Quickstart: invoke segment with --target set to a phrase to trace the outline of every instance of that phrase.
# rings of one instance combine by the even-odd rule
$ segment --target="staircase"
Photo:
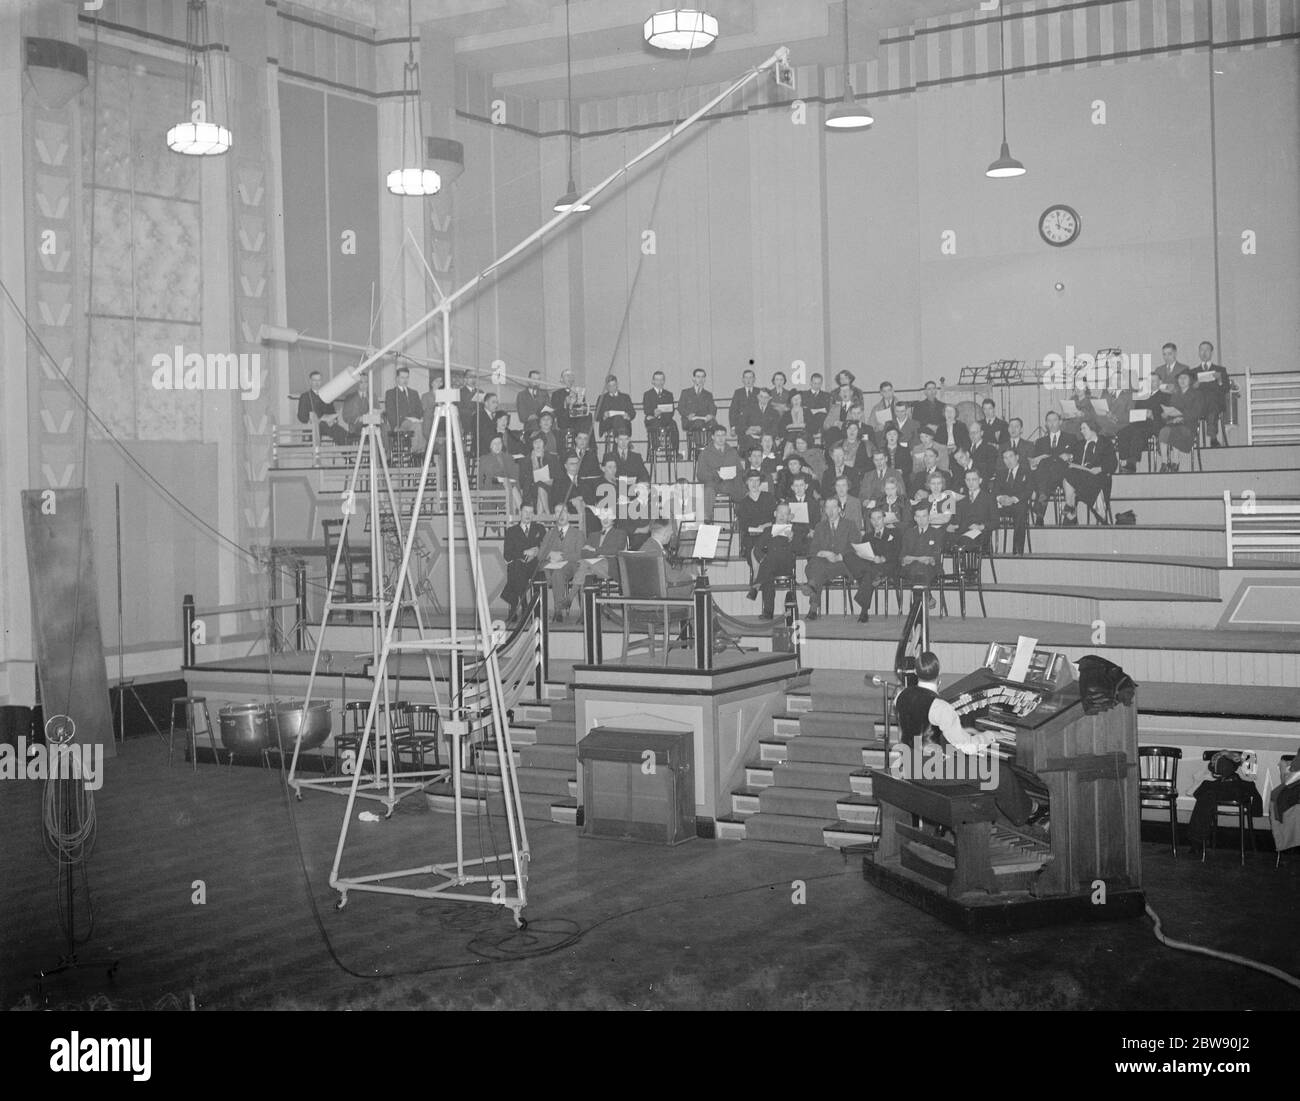
[[[831,672],[813,674],[811,685],[788,692],[786,711],[774,716],[772,735],[760,743],[759,759],[746,765],[745,785],[732,793],[732,813],[718,820],[718,838],[772,841],[839,848],[872,840],[876,836],[878,813],[867,768],[885,766],[883,701],[879,691],[864,686],[858,673]]]
[[[1275,444],[1300,442],[1300,372],[1253,374],[1248,372],[1246,376],[1246,424],[1249,444]]]

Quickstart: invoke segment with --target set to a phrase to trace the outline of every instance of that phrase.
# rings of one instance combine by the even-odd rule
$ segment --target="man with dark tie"
[[[1016,451],[1020,460],[1027,468],[1034,451],[1034,445],[1028,440],[1023,437],[1023,420],[1018,417],[1013,417],[1008,422],[1007,439],[1005,446],[1010,446]]]
[[[657,450],[660,443],[665,443],[672,454],[676,455],[679,443],[677,424],[674,418],[675,402],[673,393],[665,387],[666,378],[663,371],[655,371],[652,375],[652,386],[644,392],[642,404],[649,443],[652,453]]]
[[[602,509],[598,518],[599,528],[587,536],[581,552],[581,557],[569,586],[567,610],[577,618],[581,617],[580,599],[582,591],[588,577],[593,576],[605,579],[617,576],[617,553],[628,549],[628,533],[615,523],[615,516],[608,510]]]
[[[682,393],[678,408],[683,428],[688,434],[693,432],[697,433],[710,431],[716,422],[717,407],[713,395],[705,386],[707,375],[703,368],[696,368],[692,373],[692,387]]]
[[[309,374],[309,388],[300,395],[298,403],[297,418],[300,423],[309,425],[314,419],[320,437],[338,444],[346,443],[348,434],[346,428],[342,425],[334,403],[323,402],[318,392],[322,384],[322,373],[314,370]]]
[[[385,419],[391,431],[411,431],[414,451],[424,452],[426,439],[423,426],[424,410],[419,393],[409,385],[409,369],[403,366],[396,369],[396,384],[385,393]]]
[[[1175,380],[1181,372],[1189,370],[1188,366],[1178,360],[1176,343],[1168,342],[1162,345],[1162,363],[1153,370],[1152,389],[1171,395],[1176,388]]]
[[[998,525],[998,508],[993,495],[984,489],[983,478],[978,469],[970,469],[965,476],[965,494],[958,498],[954,521],[948,528],[949,536],[958,546],[978,546],[986,555],[992,551],[992,536]]]
[[[563,470],[557,479],[550,495],[550,502],[556,505],[563,505],[573,521],[585,526],[584,505],[594,503],[584,499],[579,471],[580,459],[572,453],[565,457]]]
[[[1060,414],[1054,410],[1047,413],[1045,433],[1039,438],[1035,446],[1034,458],[1031,462],[1035,492],[1034,517],[1036,526],[1043,526],[1047,506],[1057,487],[1061,485],[1072,460],[1078,453],[1077,440],[1062,431]]]
[[[878,580],[883,577],[895,578],[899,571],[900,541],[897,530],[886,526],[883,509],[877,506],[869,509],[867,528],[857,543],[867,545],[865,551],[854,550],[854,556],[859,564],[858,585],[855,599],[861,609],[857,621],[864,624],[869,621],[868,608]]]
[[[553,618],[556,623],[563,622],[569,585],[578,567],[584,535],[577,524],[573,523],[569,512],[564,505],[556,505],[554,509],[554,524],[542,540],[538,555],[541,563],[541,568],[549,582],[554,608]]]
[[[924,383],[924,397],[916,403],[913,409],[913,413],[918,423],[923,426],[928,425],[936,430],[945,423],[944,402],[939,399],[937,384],[931,380]]]
[[[574,436],[574,447],[571,453],[579,459],[579,484],[583,498],[589,502],[594,500],[593,489],[601,477],[601,462],[590,442],[590,432],[580,431]]]
[[[804,412],[809,426],[809,435],[815,437],[823,432],[825,419],[831,405],[832,397],[828,390],[823,389],[823,376],[819,373],[813,373],[809,378],[809,389],[804,392],[803,399]]]
[[[539,567],[539,549],[546,534],[546,527],[534,521],[534,508],[530,505],[524,505],[520,510],[520,520],[506,529],[504,539],[503,554],[506,564],[506,581],[502,596],[508,607],[508,622],[512,623],[518,619],[520,602],[526,603],[529,598],[529,586]]]
[[[474,452],[480,457],[490,452],[490,441],[496,433],[496,418],[499,406],[499,397],[494,393],[484,394],[481,403],[475,403],[473,420],[464,426],[467,432],[472,433],[474,444]]]
[[[720,425],[713,428],[711,445],[699,453],[696,465],[696,478],[704,487],[704,522],[711,522],[716,498],[720,494],[725,494],[735,500],[744,494],[744,485],[738,480],[742,461],[739,452],[726,443],[727,430]]]
[[[749,435],[757,435],[758,397],[755,381],[756,376],[752,366],[742,373],[742,385],[733,394],[729,410],[729,421],[736,438],[738,445]]]
[[[929,521],[929,503],[922,503],[915,506],[913,511],[914,525],[903,530],[900,552],[900,561],[902,577],[905,584],[930,588],[938,575],[944,547],[943,532],[931,525]],[[929,605],[932,609],[935,604],[934,596],[929,596]]]
[[[981,404],[981,414],[978,422],[981,426],[984,439],[997,447],[999,455],[1002,447],[1007,441],[1009,437],[1009,427],[1007,422],[997,416],[996,403],[992,398],[984,398]]]
[[[914,446],[918,438],[920,425],[911,414],[911,410],[906,402],[894,402],[893,406],[896,416],[892,422],[887,422],[886,429],[890,423],[897,429],[901,443],[909,447]]]
[[[875,451],[872,456],[872,469],[863,477],[858,495],[865,509],[884,498],[886,478],[894,477],[899,484],[904,484],[905,480],[901,472],[888,466],[888,457],[885,451]]]
[[[793,475],[790,495],[785,502],[791,506],[790,514],[794,523],[794,542],[797,547],[803,545],[814,525],[819,522],[820,510],[820,501],[811,489],[810,475],[801,471]]]
[[[891,421],[898,421],[898,412],[894,389],[892,382],[886,381],[879,384],[879,401],[870,409],[870,419],[874,428],[882,429]]]
[[[598,399],[595,410],[595,416],[600,434],[606,437],[615,436],[625,427],[630,435],[631,425],[635,417],[635,411],[631,398],[628,394],[621,392],[617,376],[611,374],[606,377],[605,388]]]
[[[924,496],[928,490],[930,475],[939,470],[938,463],[938,450],[933,446],[921,453],[921,465],[907,482],[910,498],[914,500]]]
[[[1201,392],[1207,432],[1211,448],[1218,448],[1227,445],[1226,426],[1226,416],[1230,394],[1233,388],[1227,369],[1213,360],[1214,346],[1210,341],[1202,341],[1198,347],[1198,361],[1193,370],[1197,390]]]
[[[839,443],[830,449],[830,462],[820,481],[820,491],[824,499],[834,495],[834,487],[837,480],[841,477],[852,477],[854,472],[846,463],[844,457],[844,449]]]
[[[775,579],[780,576],[793,578],[795,569],[795,538],[788,505],[783,502],[776,506],[770,530],[758,537],[753,551],[759,563],[747,595],[747,599],[754,600],[762,593],[762,619],[773,620],[775,612]]]
[[[856,531],[862,531],[864,520],[861,501],[852,492],[852,482],[856,481],[856,472],[852,476],[847,473],[838,477],[833,484],[828,498],[837,501],[842,518]]]
[[[753,437],[757,428],[757,435],[761,438],[770,436],[773,441],[783,436],[784,423],[781,412],[772,403],[771,392],[765,388],[758,390],[757,399],[758,404],[753,423],[747,426],[747,434]]]
[[[638,484],[648,484],[651,480],[643,458],[630,446],[631,438],[630,428],[622,427],[618,431],[614,448],[605,456],[616,460],[619,477],[631,479]]]
[[[516,414],[521,422],[526,436],[536,427],[542,409],[549,406],[549,396],[542,391],[540,372],[533,370],[528,373],[528,381],[526,387],[519,392],[516,401]]]
[[[830,580],[840,577],[853,579],[846,558],[853,555],[851,544],[857,541],[860,533],[842,517],[838,500],[830,498],[824,504],[824,517],[814,529],[809,547],[809,555],[806,572],[810,601],[807,619],[814,620],[818,617],[822,591]]]
[[[1028,463],[1022,461],[1020,454],[1010,440],[1002,453],[1003,467],[993,485],[994,499],[1001,513],[1010,512],[1013,524],[1013,553],[1018,556],[1024,553],[1028,522],[1029,506],[1033,491]]]
[[[1081,427],[1083,441],[1079,461],[1071,463],[1065,477],[1065,482],[1069,508],[1068,520],[1073,520],[1075,516],[1075,499],[1082,501],[1099,523],[1105,523],[1104,515],[1096,506],[1100,495],[1110,493],[1112,476],[1116,469],[1116,456],[1113,444],[1105,436],[1100,436],[1090,422],[1084,421]]]

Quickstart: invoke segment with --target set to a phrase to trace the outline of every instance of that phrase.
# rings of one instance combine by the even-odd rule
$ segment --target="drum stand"
[[[362,416],[363,430],[351,467],[342,507],[345,520],[355,513],[357,493],[364,492],[369,509],[370,591],[368,600],[341,601],[335,598],[346,544],[345,532],[339,532],[303,706],[305,711],[312,702],[319,665],[333,614],[361,612],[369,615],[371,631],[371,661],[368,666],[374,678],[372,705],[367,717],[367,733],[371,730],[375,699],[383,695],[384,737],[378,741],[375,770],[363,791],[360,786],[368,739],[362,741],[355,759],[343,761],[343,775],[305,778],[298,774],[301,738],[296,739],[287,781],[299,800],[305,788],[349,796],[349,811],[356,796],[383,802],[390,816],[398,801],[423,790],[429,782],[447,777],[446,768],[401,773],[400,783],[395,767],[392,731],[394,715],[386,667],[380,664],[380,639],[385,620],[400,633],[400,621],[406,608],[413,610],[419,640],[426,640],[425,628],[417,596],[405,575],[390,590],[385,583],[385,554],[380,493],[386,498],[393,519],[400,529],[401,515],[392,484],[382,435],[381,414],[371,411]],[[437,690],[432,654],[426,652],[425,662],[436,700]],[[410,518],[414,534],[419,518],[419,498]],[[368,409],[373,410],[373,373],[368,377],[369,393]],[[368,466],[365,490],[357,489],[363,468]],[[345,714],[340,714],[340,732],[347,719]],[[402,592],[409,592],[409,600],[399,599]]]

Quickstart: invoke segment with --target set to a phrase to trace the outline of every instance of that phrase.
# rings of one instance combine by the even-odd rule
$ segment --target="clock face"
[[[1061,247],[1070,244],[1078,237],[1081,227],[1081,221],[1077,212],[1068,206],[1058,204],[1048,208],[1040,217],[1039,226],[1040,236],[1050,245]]]

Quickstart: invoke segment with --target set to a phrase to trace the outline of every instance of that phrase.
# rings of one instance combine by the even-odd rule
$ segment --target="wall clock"
[[[1081,220],[1075,209],[1063,204],[1057,204],[1047,208],[1040,217],[1038,225],[1040,235],[1047,244],[1058,247],[1063,247],[1070,244],[1078,238],[1081,227]]]

